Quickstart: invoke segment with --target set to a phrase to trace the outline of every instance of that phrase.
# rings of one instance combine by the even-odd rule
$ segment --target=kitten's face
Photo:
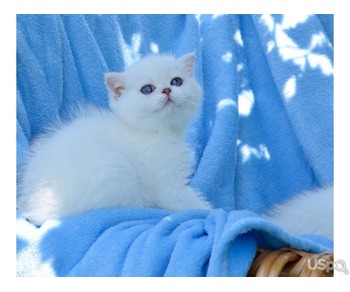
[[[148,130],[155,131],[170,130],[183,131],[189,121],[193,116],[200,102],[201,96],[201,89],[197,82],[193,77],[194,55],[189,54],[177,59],[169,56],[149,56],[136,63],[131,66],[123,73],[110,73],[106,75],[106,83],[110,92],[110,106],[118,115],[131,124]]]

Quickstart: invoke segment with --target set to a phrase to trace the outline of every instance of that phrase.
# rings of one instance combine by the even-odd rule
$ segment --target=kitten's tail
[[[321,235],[333,241],[333,186],[331,186],[299,194],[295,196],[283,204],[276,206],[262,217],[281,226],[288,231],[292,233],[303,233]]]

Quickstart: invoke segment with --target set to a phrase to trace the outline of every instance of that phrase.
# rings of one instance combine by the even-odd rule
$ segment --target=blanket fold
[[[319,252],[332,248],[332,243],[321,238],[311,240],[305,237],[291,235],[269,222],[262,219],[255,213],[248,211],[233,211],[228,213],[220,208],[211,212],[192,210],[176,213],[159,210],[126,208],[126,209],[111,208],[98,210],[59,220],[49,220],[39,228],[23,228],[29,223],[23,218],[19,218],[18,240],[19,258],[17,267],[19,275],[35,276],[44,275],[67,276],[242,276],[247,273],[255,255],[257,244],[277,248],[286,245],[301,249]]]
[[[273,248],[285,246],[319,252],[332,248],[332,243],[320,237],[307,235],[292,235],[261,218],[258,214],[298,192],[333,183],[333,15],[17,15],[17,174],[20,178],[23,163],[31,142],[59,119],[68,119],[70,110],[84,101],[102,108],[108,107],[108,94],[104,84],[104,72],[121,71],[134,61],[150,53],[169,53],[178,56],[192,51],[196,53],[195,74],[203,89],[203,104],[187,133],[187,141],[193,147],[196,163],[190,184],[202,192],[216,209],[209,212],[194,210],[176,213],[152,209],[114,208],[98,210],[47,222],[40,227],[33,226],[18,210],[17,225],[17,275],[23,276],[245,276],[252,262],[258,245]]]

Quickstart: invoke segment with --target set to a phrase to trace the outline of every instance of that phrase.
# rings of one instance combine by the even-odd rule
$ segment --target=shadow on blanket
[[[322,238],[308,235],[294,236],[260,218],[257,214],[297,192],[333,182],[333,19],[331,15],[308,15],[296,17],[285,15],[39,15],[17,15],[17,173],[20,177],[22,163],[32,139],[58,118],[66,119],[70,109],[85,100],[106,108],[108,99],[103,80],[104,72],[123,70],[124,66],[148,53],[164,52],[179,55],[192,51],[197,54],[196,75],[204,90],[204,101],[200,113],[193,122],[187,137],[195,152],[197,164],[190,184],[202,191],[217,209],[210,212],[191,210],[179,213],[170,213],[162,210],[117,208],[98,210],[56,221],[49,221],[39,228],[32,225],[19,214],[17,221],[17,272],[19,276],[42,275],[73,276],[245,276],[254,257],[257,245],[275,248],[285,245],[314,252],[320,252],[332,248],[332,243]]]

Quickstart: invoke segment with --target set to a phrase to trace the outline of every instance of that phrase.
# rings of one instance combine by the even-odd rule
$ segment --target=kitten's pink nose
[[[164,89],[163,89],[162,93],[166,93],[164,94],[169,95],[171,91],[171,89],[170,88],[166,88]]]

